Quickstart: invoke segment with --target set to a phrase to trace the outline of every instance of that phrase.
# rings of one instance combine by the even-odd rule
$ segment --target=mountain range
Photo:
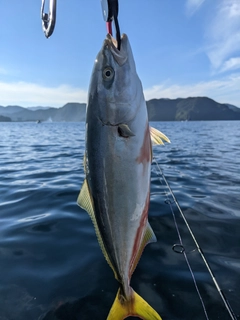
[[[207,97],[188,97],[190,98],[167,99],[154,99],[147,101],[148,116],[150,121],[186,121],[209,120],[240,120],[240,108],[237,107],[230,104],[221,104]],[[62,122],[74,122],[85,121],[86,109],[86,103],[66,103],[62,108],[44,107],[36,107],[24,108],[20,106],[8,106],[6,107],[0,106],[0,122],[12,121],[16,122],[29,121],[41,122],[45,121]]]

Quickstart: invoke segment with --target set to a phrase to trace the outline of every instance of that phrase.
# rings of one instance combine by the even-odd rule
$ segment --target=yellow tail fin
[[[121,320],[125,319],[130,316],[139,317],[140,319],[149,320],[162,320],[162,319],[156,311],[142,298],[131,288],[132,295],[130,300],[129,301],[124,298],[121,294],[119,289],[116,297],[111,309],[107,318],[107,320]]]

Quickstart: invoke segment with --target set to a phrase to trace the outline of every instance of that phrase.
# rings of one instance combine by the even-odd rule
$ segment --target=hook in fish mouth
[[[111,34],[107,34],[105,41],[105,44],[106,48],[109,48],[116,62],[121,66],[126,62],[128,58],[127,53],[125,49],[124,42],[126,41],[127,37],[125,34],[122,35],[121,40],[121,45],[122,43],[120,50],[118,47],[118,42]]]

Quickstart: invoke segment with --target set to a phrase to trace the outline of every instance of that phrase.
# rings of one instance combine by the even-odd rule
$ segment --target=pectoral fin
[[[151,139],[153,145],[162,145],[164,144],[163,140],[169,143],[171,143],[168,137],[158,130],[152,127],[150,127],[150,131]]]
[[[89,216],[90,216],[94,226],[98,241],[104,256],[114,273],[116,279],[117,279],[117,275],[109,257],[104,245],[100,231],[97,222],[95,215],[93,202],[92,199],[86,179],[84,181],[78,197],[77,202],[80,207],[88,212]]]
[[[135,136],[131,130],[128,125],[124,124],[120,124],[119,126],[118,124],[118,131],[119,135],[125,138],[132,137],[130,136]]]

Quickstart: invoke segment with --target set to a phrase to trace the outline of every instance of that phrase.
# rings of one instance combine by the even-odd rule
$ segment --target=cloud
[[[206,36],[208,44],[207,49],[207,54],[212,66],[214,72],[220,72],[223,70],[228,71],[227,66],[232,64],[227,63],[228,60],[231,60],[232,56],[239,53],[240,47],[240,0],[219,0],[217,8],[215,14],[211,16],[211,22],[206,31]]]
[[[146,99],[147,100],[155,98],[169,98],[173,99],[180,98],[186,98],[192,96],[207,96],[221,103],[229,103],[240,107],[240,98],[239,94],[240,82],[240,74],[228,77],[219,80],[215,80],[186,85],[181,85],[175,84],[169,85],[166,83],[154,86],[150,88],[144,90],[144,94]]]
[[[223,72],[231,70],[235,70],[240,68],[240,57],[235,57],[231,58],[229,60],[225,61],[220,71]]]
[[[187,0],[186,5],[186,12],[188,16],[192,16],[201,6],[204,2],[206,0]]]
[[[24,82],[8,83],[0,82],[0,105],[20,105],[25,107],[32,106],[48,106],[59,107],[63,106],[66,102],[86,102],[87,98],[87,91],[67,85],[61,85],[57,87],[50,87],[42,86],[37,84]]]
[[[25,107],[34,106],[47,106],[60,107],[69,102],[87,102],[87,91],[79,88],[72,87],[68,85],[61,85],[57,87],[51,87],[41,86],[37,84],[23,82],[9,83],[0,82],[0,105],[20,105]],[[174,99],[179,97],[184,98],[191,96],[207,96],[221,103],[229,103],[240,107],[240,98],[239,94],[240,82],[240,73],[234,75],[222,78],[223,79],[184,85],[174,84],[169,84],[168,80],[167,82],[144,89],[144,93],[146,100],[157,98],[169,98]],[[233,60],[227,64],[234,66],[240,60]]]

